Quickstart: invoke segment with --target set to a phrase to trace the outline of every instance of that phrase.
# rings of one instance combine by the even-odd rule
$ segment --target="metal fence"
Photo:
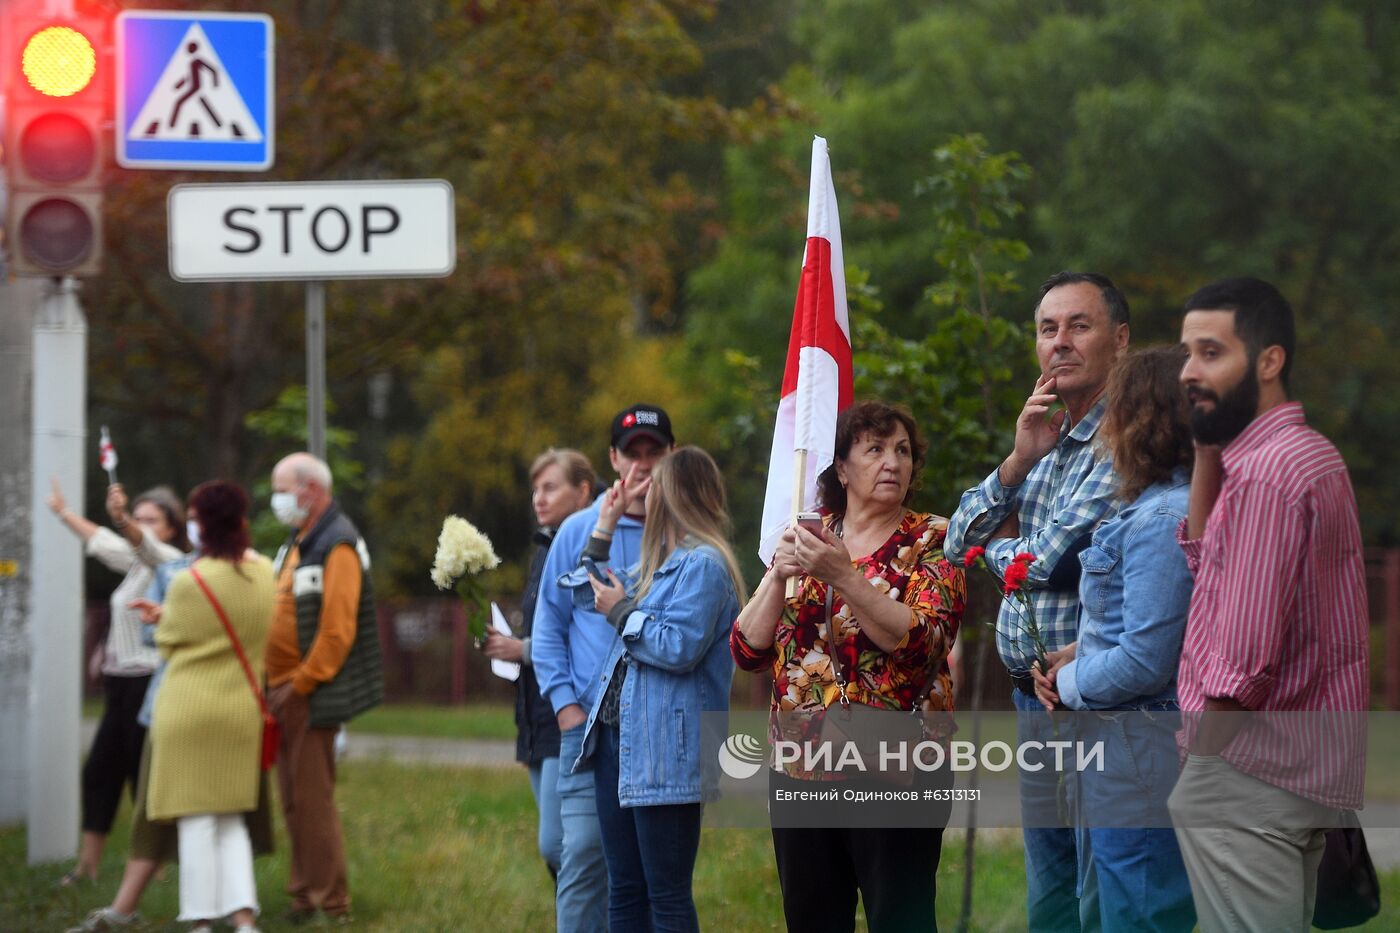
[[[383,601],[378,611],[387,701],[458,704],[470,702],[510,702],[516,693],[514,683],[492,675],[489,660],[472,646],[465,611],[455,596]],[[1372,548],[1365,551],[1371,623],[1373,706],[1400,711],[1400,548]],[[981,685],[976,682],[975,650],[968,650],[960,661],[959,708],[996,709],[1009,693],[1009,681],[994,650],[985,666]],[[771,680],[764,675],[752,676],[738,673],[735,678],[735,705],[751,708],[767,708]],[[104,600],[88,602],[83,665],[106,630],[109,607]],[[968,605],[967,622],[995,611],[995,601],[974,590]],[[518,630],[519,605],[501,603],[502,612]],[[87,681],[87,694],[100,695],[100,685]],[[977,638],[990,635],[985,626],[977,631]]]

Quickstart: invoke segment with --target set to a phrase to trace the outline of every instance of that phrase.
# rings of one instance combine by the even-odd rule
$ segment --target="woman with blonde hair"
[[[600,697],[587,718],[583,756],[593,754],[598,812],[609,879],[609,928],[619,930],[693,931],[699,928],[692,892],[692,876],[699,845],[703,802],[715,799],[718,785],[717,757],[702,752],[702,714],[728,711],[733,665],[727,645],[729,628],[742,607],[743,579],[727,539],[728,519],[723,479],[713,459],[702,449],[686,445],[659,460],[648,481],[615,483],[600,508],[598,527],[582,557],[593,574],[596,607],[619,632],[601,672]],[[640,565],[622,581],[606,564],[612,527],[640,495],[647,499]]]

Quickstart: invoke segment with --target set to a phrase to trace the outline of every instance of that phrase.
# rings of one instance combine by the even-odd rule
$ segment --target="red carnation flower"
[[[964,559],[964,566],[969,568],[973,566],[978,559],[982,558],[986,548],[979,546],[975,546],[968,549]]]
[[[1039,558],[1035,555],[1028,552],[1022,552],[1016,554],[1013,559],[1013,562],[1030,564],[1036,562]]]
[[[1006,568],[1004,576],[1004,586],[1007,593],[1019,591],[1026,580],[1028,575],[1028,568],[1026,564],[1021,562],[1014,562]]]

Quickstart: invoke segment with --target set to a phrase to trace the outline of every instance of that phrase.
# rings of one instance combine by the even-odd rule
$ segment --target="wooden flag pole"
[[[790,519],[790,527],[796,523],[796,517],[804,508],[803,496],[805,488],[805,478],[808,452],[803,448],[794,452],[794,477],[791,514]],[[797,594],[797,577],[793,576],[786,579],[785,599],[792,600]]]

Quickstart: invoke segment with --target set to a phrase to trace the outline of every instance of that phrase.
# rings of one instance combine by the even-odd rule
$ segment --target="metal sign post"
[[[208,184],[176,185],[168,196],[170,274],[178,281],[306,281],[306,328],[308,452],[326,459],[325,280],[333,279],[443,277],[455,270],[455,199],[451,184],[439,179],[368,181]]]
[[[325,283],[320,281],[309,281],[306,286],[306,331],[308,451],[321,460],[326,461],[325,347]]]

